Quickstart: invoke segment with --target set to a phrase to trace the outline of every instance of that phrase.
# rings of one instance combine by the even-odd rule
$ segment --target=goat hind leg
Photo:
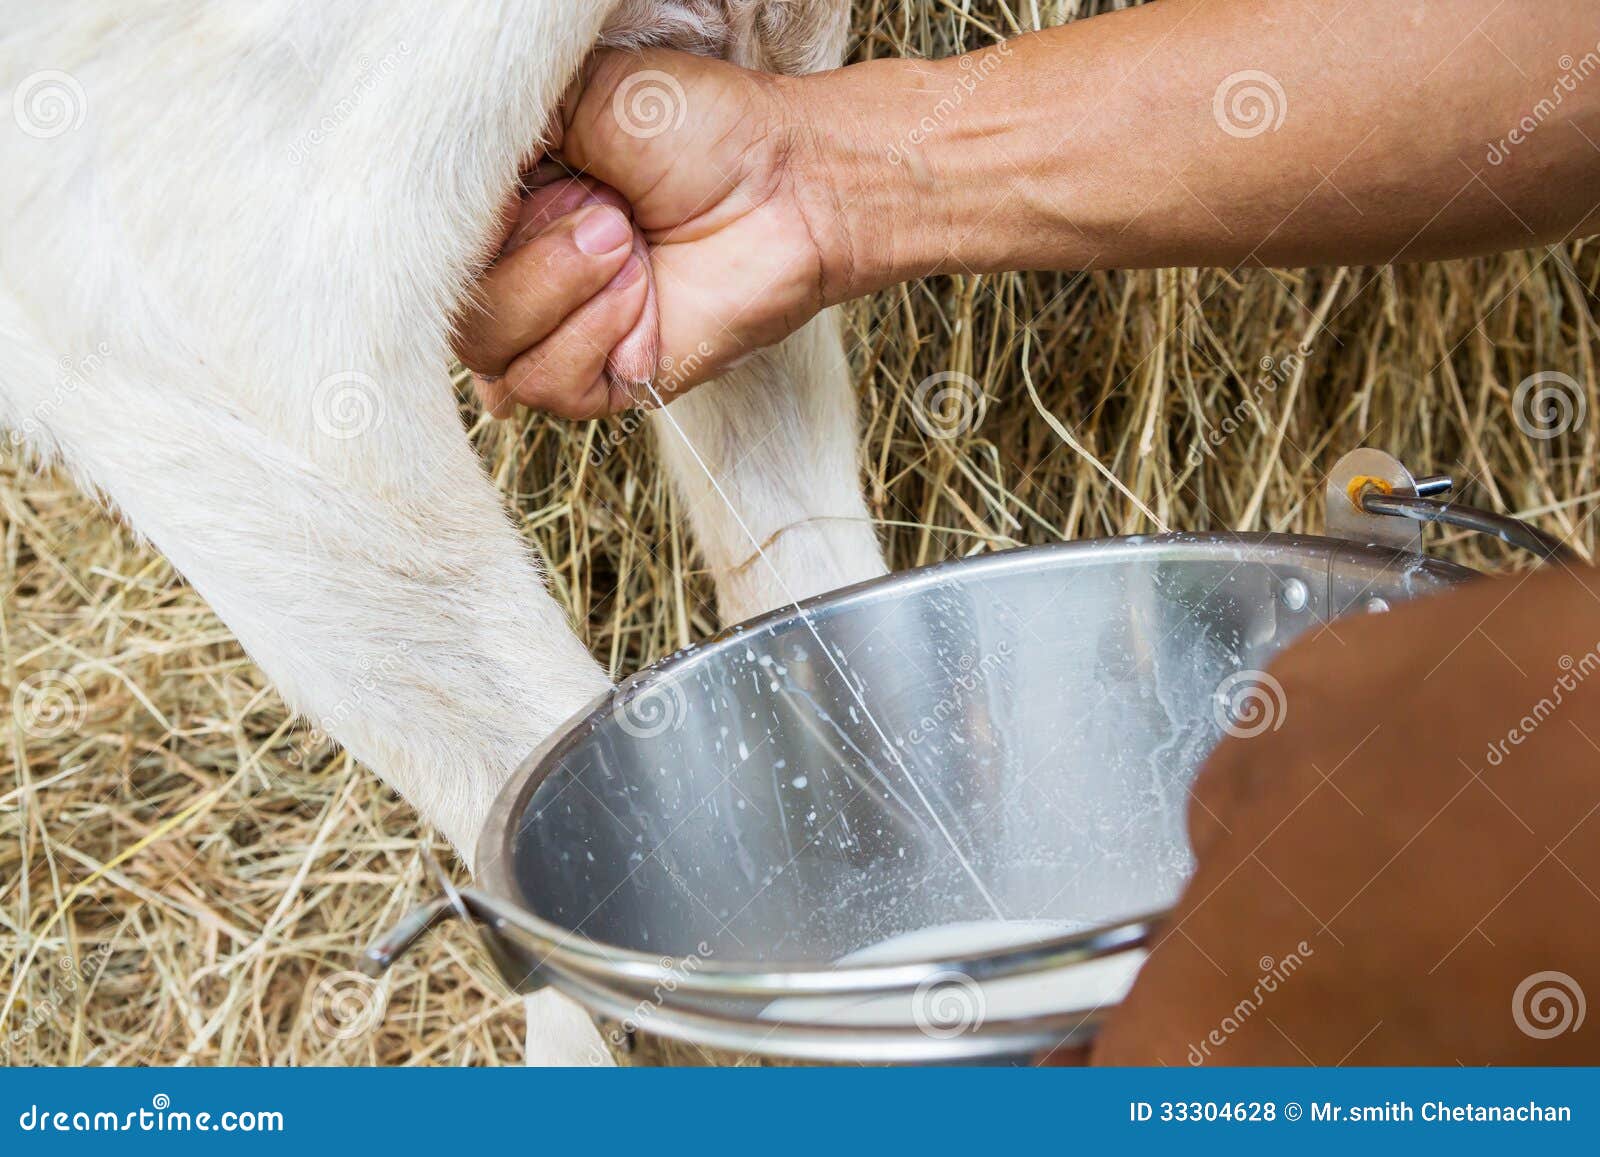
[[[734,622],[812,595],[885,574],[886,568],[859,482],[857,405],[837,311],[829,310],[775,348],[762,353],[653,416],[665,464],[688,509],[697,544],[714,574],[723,621]],[[838,0],[720,0],[726,19],[725,56],[743,66],[795,74],[842,64],[848,30],[848,5]]]
[[[823,592],[884,574],[886,569],[859,480],[856,398],[834,311],[829,311],[783,342],[652,415],[662,457],[687,508],[698,548],[713,572],[722,620],[731,623]]]

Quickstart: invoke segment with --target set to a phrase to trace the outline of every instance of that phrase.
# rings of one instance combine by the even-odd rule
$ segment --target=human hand
[[[1600,951],[1590,930],[1600,899],[1600,677],[1600,587],[1600,575],[1584,570],[1484,582],[1384,614],[1339,621],[1270,666],[1268,730],[1221,744],[1194,785],[1189,826],[1198,864],[1192,881],[1124,1005],[1110,1019],[1092,1057],[1101,1064],[1485,1064],[1593,1063],[1600,1058],[1600,1034],[1573,1031],[1584,993],[1600,994]]]
[[[561,387],[543,398],[543,408],[565,417],[599,417],[626,404],[625,383],[651,377],[657,354],[655,303],[645,243],[631,223],[627,202],[612,188],[568,174],[560,166],[547,162],[538,168],[503,210],[499,257],[479,281],[478,292],[456,323],[454,342],[456,355],[471,370],[484,407],[495,417],[507,417],[517,399],[513,383],[524,383],[521,394],[529,394],[535,384]]]
[[[1542,62],[1552,42],[1581,43],[1592,23],[1592,6],[1576,0],[1555,4],[1535,29],[1493,0],[1465,0],[1421,14],[1402,45],[1385,35],[1385,8],[1357,14],[1346,44],[1366,46],[1332,67],[1304,45],[1320,33],[1315,12],[1286,16],[1265,0],[1234,4],[1204,23],[1193,20],[1198,0],[1171,0],[1101,15],[938,61],[874,60],[806,77],[768,75],[665,50],[597,54],[564,107],[565,159],[633,203],[656,273],[662,353],[673,360],[649,400],[669,397],[793,330],[822,306],[927,274],[1015,270],[1378,263],[1469,254],[1593,233],[1600,219],[1588,195],[1596,157],[1587,133],[1538,133],[1463,183],[1461,165],[1549,92]],[[584,375],[600,360],[592,347],[581,360],[538,353],[537,330],[496,323],[496,335],[538,355],[507,373],[502,398],[570,414],[624,405],[627,391],[604,392]],[[1600,120],[1600,89],[1585,89],[1562,108],[1574,125]],[[1459,34],[1466,7],[1495,37],[1463,52]],[[484,297],[498,317],[501,297],[516,297],[518,278],[491,276]],[[1391,79],[1401,74],[1427,78],[1398,95]],[[537,289],[571,307],[581,293]],[[1065,121],[1040,109],[1075,109]],[[606,335],[579,327],[593,346]],[[1422,118],[1440,131],[1417,135]]]
[[[464,321],[457,352],[470,369],[493,377],[484,392],[497,415],[517,402],[570,417],[592,417],[669,398],[714,376],[746,354],[785,337],[829,302],[822,250],[836,241],[825,182],[816,179],[808,126],[794,115],[786,79],[676,52],[599,53],[567,102],[557,146],[564,164],[585,174],[585,189],[608,203],[628,208],[648,244],[662,359],[640,333],[650,328],[652,305],[616,230],[613,251],[586,253],[569,218],[554,222],[522,249],[508,249],[480,283],[481,308]],[[606,381],[600,369],[623,334],[636,344],[629,368]],[[654,395],[641,384],[654,378]]]

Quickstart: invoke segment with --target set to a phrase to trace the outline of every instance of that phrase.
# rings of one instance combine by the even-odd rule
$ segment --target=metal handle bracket
[[[1440,523],[1485,534],[1538,556],[1543,561],[1576,562],[1576,556],[1563,542],[1520,520],[1438,497],[1453,489],[1453,480],[1440,474],[1417,479],[1397,458],[1372,448],[1358,448],[1341,457],[1330,473],[1326,489],[1326,527],[1330,535],[1365,544],[1377,545],[1422,554],[1422,524]]]

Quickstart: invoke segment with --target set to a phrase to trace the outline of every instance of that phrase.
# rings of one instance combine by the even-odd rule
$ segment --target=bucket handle
[[[406,913],[403,918],[364,950],[360,962],[361,971],[375,979],[386,971],[431,929],[460,915],[448,897],[441,896]]]
[[[1358,448],[1340,458],[1329,474],[1326,490],[1326,521],[1328,533],[1346,539],[1422,554],[1421,524],[1438,523],[1484,534],[1540,557],[1540,561],[1570,564],[1579,561],[1575,553],[1564,542],[1518,519],[1439,497],[1453,490],[1453,480],[1444,474],[1416,478],[1397,458],[1376,449]]]
[[[537,969],[530,973],[508,946],[498,928],[508,920],[495,901],[473,890],[457,890],[434,857],[424,851],[424,861],[443,895],[409,911],[400,921],[366,948],[359,962],[360,970],[369,977],[378,978],[432,929],[452,919],[460,919],[476,929],[480,941],[505,982],[516,991],[529,995],[545,986],[544,978]]]

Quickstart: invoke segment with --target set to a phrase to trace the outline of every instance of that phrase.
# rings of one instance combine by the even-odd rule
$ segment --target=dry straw
[[[0,607],[0,676],[8,698],[28,677],[65,670],[83,693],[75,723],[41,739],[12,724],[0,784],[0,1047],[10,1063],[463,1064],[516,1062],[520,1054],[521,1014],[467,934],[441,930],[372,993],[345,975],[358,948],[428,892],[422,850],[447,851],[376,779],[330,749],[297,761],[305,735],[227,633],[168,567],[55,475],[37,476],[10,460],[0,473],[5,598]],[[1318,529],[1320,477],[1338,454],[1362,442],[1395,451],[1418,468],[1456,472],[1473,502],[1533,519],[1590,552],[1596,489],[1596,247],[1575,244],[1487,259],[1399,269],[1038,275],[932,279],[852,308],[870,500],[896,568],[1016,545],[1153,529],[1152,518],[1176,528]],[[496,426],[466,408],[478,445],[596,655],[619,674],[716,629],[710,591],[646,438],[628,439],[597,468],[588,452],[604,428],[527,418]],[[861,54],[940,56],[1091,9],[1077,4],[864,1],[857,6]],[[1549,370],[1571,376],[1589,418],[1555,438],[1529,438],[1512,419],[1513,393],[1526,377]],[[918,384],[936,374],[968,376],[987,397],[982,422],[952,438],[934,437],[912,412]],[[1507,566],[1504,554],[1431,531],[1437,549],[1476,566]]]

